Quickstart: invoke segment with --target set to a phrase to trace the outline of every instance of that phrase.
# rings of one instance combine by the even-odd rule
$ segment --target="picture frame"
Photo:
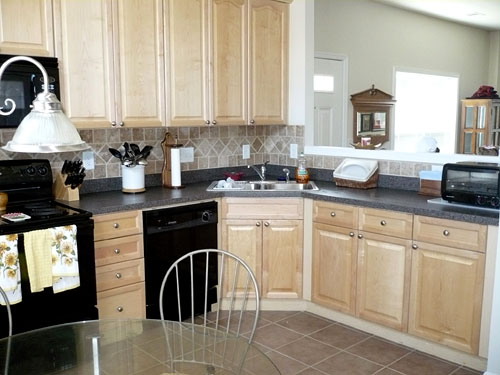
[[[372,127],[371,121],[372,117],[372,114],[370,113],[361,113],[361,132],[370,132]]]

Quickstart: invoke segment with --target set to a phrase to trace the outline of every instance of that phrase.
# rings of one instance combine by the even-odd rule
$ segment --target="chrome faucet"
[[[284,168],[283,171],[285,173],[286,179],[286,183],[289,183],[290,179],[290,172],[288,168]]]
[[[265,181],[266,177],[266,167],[269,162],[270,161],[266,161],[260,168],[260,172],[259,170],[256,166],[252,165],[248,165],[248,168],[251,168],[255,170],[255,171],[259,176],[262,181]]]

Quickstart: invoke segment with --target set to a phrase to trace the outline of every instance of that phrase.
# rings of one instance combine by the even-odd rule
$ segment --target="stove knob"
[[[202,222],[207,222],[213,217],[213,213],[211,211],[207,210],[208,211],[204,211],[201,216]]]
[[[40,166],[38,169],[38,174],[41,176],[45,176],[48,172],[48,168],[45,166]]]
[[[486,203],[485,197],[483,196],[478,195],[476,198],[476,202],[477,204],[482,206],[483,205]]]
[[[30,176],[34,176],[36,173],[36,171],[34,167],[32,166],[31,166],[26,169],[26,173]]]
[[[491,205],[496,208],[498,208],[500,205],[500,199],[497,197],[492,197],[491,200]]]

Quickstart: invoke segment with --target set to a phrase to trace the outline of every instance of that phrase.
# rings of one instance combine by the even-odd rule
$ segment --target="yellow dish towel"
[[[30,283],[31,292],[37,292],[42,291],[45,287],[49,287],[53,285],[52,274],[52,237],[49,229],[43,229],[24,233],[24,243],[27,266]]]
[[[18,254],[18,235],[16,234],[0,235],[0,285],[4,290],[11,305],[18,303],[22,301],[21,282],[21,278]],[[5,302],[2,296],[0,296],[0,304],[5,305]]]

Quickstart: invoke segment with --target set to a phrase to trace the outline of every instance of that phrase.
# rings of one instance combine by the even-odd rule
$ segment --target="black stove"
[[[13,221],[0,217],[0,235],[12,233],[22,230],[29,230],[46,228],[61,225],[73,224],[82,220],[87,220],[91,217],[91,213],[80,209],[74,208],[53,199],[52,194],[52,174],[49,161],[44,159],[34,159],[32,160],[6,160],[0,161],[0,192],[8,193],[8,203],[5,211],[0,211],[0,215],[15,213],[21,213],[31,217],[22,221]]]
[[[6,210],[0,212],[0,236],[18,234],[17,242],[19,265],[21,272],[21,280],[22,302],[11,305],[13,320],[13,333],[19,333],[47,326],[70,322],[97,319],[98,315],[97,309],[94,250],[94,225],[91,212],[75,208],[52,198],[52,171],[49,161],[44,159],[27,159],[23,160],[0,160],[0,191],[8,194]],[[78,253],[78,263],[80,282],[80,287],[55,294],[50,286],[42,291],[32,293],[28,276],[24,244],[24,234],[29,231],[45,229],[76,224],[76,238]],[[0,306],[0,321],[7,321],[6,310]],[[16,218],[15,212],[29,216],[25,220],[11,221]],[[0,324],[0,338],[6,335],[7,324]],[[10,220],[1,217],[10,214]],[[58,368],[55,360],[54,369]]]

